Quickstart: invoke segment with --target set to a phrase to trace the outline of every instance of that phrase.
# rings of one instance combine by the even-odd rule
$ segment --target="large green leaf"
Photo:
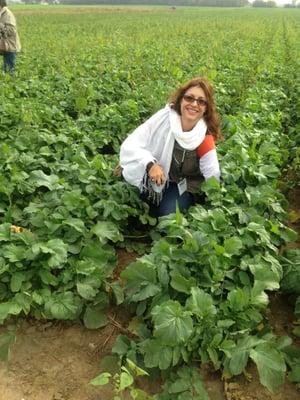
[[[287,242],[292,242],[297,240],[298,234],[296,231],[287,227],[282,227],[280,231],[280,236]]]
[[[191,335],[193,331],[193,322],[189,312],[184,310],[180,303],[170,300],[158,306],[155,306],[151,312],[154,324],[154,336],[162,341],[161,342],[168,345],[173,346],[183,343],[187,341]]]
[[[160,291],[160,286],[157,281],[156,270],[155,266],[153,264],[144,262],[145,261],[141,260],[130,264],[121,274],[121,278],[126,280],[126,284],[125,288],[127,293],[130,300],[139,301],[155,295]]]
[[[191,296],[187,299],[186,304],[186,308],[192,312],[192,313],[201,318],[203,318],[207,316],[211,317],[217,313],[216,307],[214,306],[212,297],[201,289],[194,286],[191,290]]]
[[[92,384],[90,385],[99,386],[105,385],[110,382],[109,381],[111,377],[111,374],[107,372],[104,372],[94,378],[88,383]]]
[[[83,282],[78,282],[76,285],[78,294],[82,297],[87,300],[91,300],[94,298],[98,291],[99,290],[91,285],[91,284]]]
[[[49,270],[45,269],[40,269],[38,272],[38,276],[41,278],[42,282],[46,284],[47,285],[57,286],[58,282],[59,281],[57,277],[50,272]]]
[[[84,260],[92,260],[97,265],[101,267],[105,267],[107,273],[106,277],[110,274],[114,267],[116,262],[116,257],[114,249],[108,245],[101,245],[96,241],[91,242],[93,243],[89,243],[83,247],[80,253],[80,258]]]
[[[249,355],[249,350],[244,350],[240,349],[242,350],[234,351],[231,358],[230,359],[229,364],[229,368],[230,372],[234,375],[238,375],[242,373],[246,367],[248,361]]]
[[[22,306],[13,301],[9,301],[9,302],[0,303],[0,322],[2,322],[10,315],[18,315],[22,310]]]
[[[99,265],[94,262],[94,260],[88,259],[84,260],[76,260],[75,266],[77,274],[79,275],[88,276],[92,275],[95,271],[102,271],[102,268],[99,268]]]
[[[160,287],[155,284],[147,283],[143,283],[145,284],[141,284],[140,289],[137,293],[132,296],[132,301],[137,302],[142,301],[150,297],[152,297],[159,293],[161,291]]]
[[[91,232],[95,234],[99,239],[101,243],[107,243],[108,239],[114,242],[120,241],[123,241],[123,237],[118,227],[115,223],[108,221],[98,221],[96,225],[92,228]]]
[[[250,300],[248,292],[246,289],[236,288],[238,289],[234,289],[229,292],[227,297],[229,306],[234,312],[243,310],[244,309],[249,305]]]
[[[289,382],[290,381],[299,384],[300,384],[300,362],[299,365],[294,365],[291,369],[291,370],[288,375]]]
[[[127,336],[121,335],[119,335],[116,340],[113,346],[112,351],[114,353],[119,355],[120,356],[125,356],[130,347],[130,341]]]
[[[39,242],[34,244],[31,249],[33,254],[36,256],[42,253],[45,254],[51,254],[47,261],[50,268],[62,268],[64,263],[67,261],[67,255],[68,245],[60,239],[51,239],[47,242]]]
[[[82,308],[82,304],[79,298],[75,296],[72,292],[66,292],[64,293],[54,294],[50,299],[46,301],[45,306],[45,310],[50,319],[51,318],[62,320],[69,320],[67,319],[73,320],[77,318],[80,314]]]
[[[14,272],[11,278],[10,285],[11,291],[14,292],[18,292],[20,289],[22,285],[22,284],[26,279],[26,274],[23,272]]]
[[[191,289],[196,283],[196,279],[192,277],[188,278],[187,278],[182,275],[181,275],[176,271],[171,271],[170,275],[172,278],[170,284],[176,291],[181,292],[188,294],[190,293]]]
[[[10,228],[11,230],[11,224],[7,223],[0,225],[0,242],[3,241],[9,241],[10,239],[11,233]]]
[[[13,263],[24,260],[27,258],[27,248],[24,246],[17,245],[13,244],[10,244],[2,246],[1,253],[2,256],[7,259],[11,262]]]
[[[261,383],[265,386],[272,392],[274,392],[283,384],[285,376],[286,370],[286,365],[284,359],[283,354],[278,351],[272,344],[266,343],[261,343],[254,349],[250,350],[250,356],[257,366]]]
[[[188,366],[181,366],[176,372],[171,374],[164,385],[164,390],[161,398],[159,395],[159,399],[165,400],[169,399],[180,400],[209,400],[210,398],[204,386],[202,377],[199,373],[199,370],[194,367]]]
[[[84,223],[81,219],[77,218],[68,218],[68,219],[64,221],[64,225],[65,224],[73,228],[77,231],[81,233],[85,232],[85,227]]]
[[[281,282],[281,288],[286,292],[292,293],[296,293],[300,295],[300,249],[288,249],[285,253],[281,260],[284,269],[284,273],[283,278]]]
[[[54,174],[50,175],[46,175],[42,170],[36,170],[31,172],[29,181],[34,185],[34,186],[39,187],[43,186],[48,188],[50,190],[54,190],[62,188],[62,187],[59,183],[59,178],[58,176]]]
[[[132,375],[125,370],[121,372],[120,376],[119,391],[123,391],[124,390],[128,387],[131,386],[134,381]]]
[[[110,283],[110,286],[114,295],[115,301],[117,305],[119,305],[123,303],[124,299],[124,290],[123,288],[118,281],[117,281]]]
[[[261,264],[252,265],[249,267],[251,271],[252,274],[254,275],[255,281],[260,283],[260,287],[264,290],[265,289],[272,290],[277,289],[279,288],[279,284],[281,277],[277,270],[275,271],[269,268],[271,267],[266,263],[259,263]]]
[[[226,349],[226,354],[229,358],[229,372],[234,375],[238,375],[243,372],[246,367],[248,361],[250,350],[256,346],[261,343],[261,339],[254,336],[247,336],[238,341],[233,347],[232,345],[232,341]],[[222,342],[221,347],[224,346]]]
[[[162,370],[169,368],[172,364],[173,356],[173,349],[169,346],[159,340],[153,339],[146,339],[141,345],[141,349],[144,356],[145,365],[149,368],[153,368],[157,367]]]
[[[52,239],[47,242],[47,246],[48,248],[53,250],[53,253],[48,261],[48,266],[49,264],[50,268],[62,267],[62,266],[67,260],[67,252],[68,246],[62,240],[58,239]]]
[[[262,244],[269,245],[270,245],[271,242],[269,233],[266,230],[263,226],[257,223],[253,222],[252,222],[248,225],[247,229],[257,235],[260,239],[262,243]]]
[[[241,240],[237,237],[232,237],[230,238],[225,240],[224,243],[225,253],[224,255],[228,256],[237,255],[239,254],[243,246],[243,244]]]
[[[284,353],[286,361],[290,369],[289,373],[288,374],[288,378],[291,382],[300,383],[300,348],[299,348],[294,345],[291,345],[284,348]]]
[[[103,310],[103,306],[88,306],[85,311],[83,319],[84,321],[85,326],[89,329],[97,329],[106,325],[108,322],[107,318]]]

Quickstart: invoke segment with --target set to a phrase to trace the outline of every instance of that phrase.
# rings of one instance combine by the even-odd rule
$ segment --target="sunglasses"
[[[186,102],[191,104],[195,102],[196,101],[198,105],[199,106],[203,106],[201,107],[207,106],[207,101],[201,98],[194,98],[193,96],[187,95],[183,95],[183,98]]]

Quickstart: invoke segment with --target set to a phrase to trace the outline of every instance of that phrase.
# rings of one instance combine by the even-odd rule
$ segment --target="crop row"
[[[139,320],[134,326],[135,340],[120,336],[113,350],[124,361],[127,357],[149,371],[157,368],[163,371],[176,368],[177,372],[164,386],[164,391],[158,398],[176,399],[178,395],[189,396],[196,392],[203,399],[202,387],[197,390],[182,379],[182,364],[190,365],[197,359],[202,363],[210,362],[216,370],[222,368],[226,377],[237,375],[243,372],[250,358],[256,363],[262,384],[273,392],[283,382],[287,363],[290,381],[299,382],[298,364],[299,353],[288,338],[279,338],[273,335],[265,316],[269,292],[278,289],[283,275],[283,288],[295,293],[299,290],[296,283],[299,272],[299,252],[290,252],[290,266],[278,257],[278,250],[286,242],[294,240],[297,235],[282,224],[286,217],[284,196],[277,189],[282,169],[289,160],[288,147],[293,140],[284,134],[286,123],[290,116],[286,82],[282,77],[291,72],[292,64],[286,65],[284,56],[286,49],[279,34],[257,78],[256,84],[245,92],[243,101],[233,115],[226,117],[225,131],[226,140],[220,147],[223,182],[220,187],[215,181],[208,181],[205,189],[209,200],[208,207],[197,206],[185,217],[179,214],[174,218],[164,218],[158,226],[156,240],[151,252],[128,266],[121,276],[125,281],[126,301],[134,305]],[[290,269],[293,262],[293,275]]]

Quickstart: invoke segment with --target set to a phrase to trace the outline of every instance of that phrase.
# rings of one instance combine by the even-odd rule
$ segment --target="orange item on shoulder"
[[[203,141],[198,147],[196,151],[197,151],[197,155],[199,158],[202,157],[211,150],[215,149],[215,143],[214,136],[210,134],[206,135]]]

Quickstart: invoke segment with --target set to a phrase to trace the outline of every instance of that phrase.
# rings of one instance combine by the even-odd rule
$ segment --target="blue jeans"
[[[14,74],[16,59],[16,52],[10,52],[3,54],[3,70],[6,74],[8,72],[12,74],[13,72]]]
[[[173,182],[169,182],[169,186],[164,190],[162,199],[158,207],[151,203],[151,200],[147,202],[147,194],[142,195],[142,199],[146,201],[150,207],[150,215],[157,217],[163,216],[172,213],[176,213],[176,205],[177,203],[179,208],[182,212],[186,211],[191,206],[195,204],[195,199],[193,194],[189,192],[185,192],[180,197],[178,190],[177,184]]]

